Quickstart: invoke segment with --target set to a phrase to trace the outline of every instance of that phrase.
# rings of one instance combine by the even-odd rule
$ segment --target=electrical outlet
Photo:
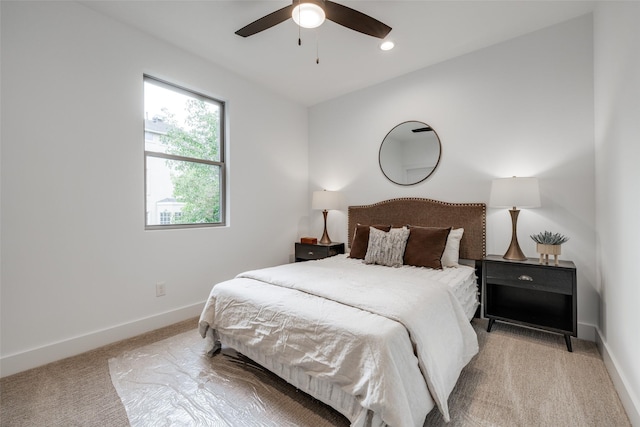
[[[166,296],[166,286],[165,282],[157,282],[156,285],[156,297]]]

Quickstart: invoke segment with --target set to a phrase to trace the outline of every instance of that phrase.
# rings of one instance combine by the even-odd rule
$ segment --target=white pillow
[[[452,229],[449,234],[447,240],[445,248],[443,254],[441,258],[441,262],[443,267],[455,267],[459,266],[458,259],[459,261],[459,255],[460,241],[463,235],[464,230],[462,227],[457,229]]]
[[[389,233],[370,226],[370,231],[367,251],[364,260],[364,264],[376,264],[394,267],[399,267],[403,265],[403,258],[410,231],[407,227],[399,228],[392,228]]]

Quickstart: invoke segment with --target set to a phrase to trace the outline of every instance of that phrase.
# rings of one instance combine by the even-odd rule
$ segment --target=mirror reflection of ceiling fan
[[[315,28],[321,25],[327,19],[345,27],[364,34],[382,39],[386,37],[392,28],[385,24],[361,12],[328,0],[293,0],[292,4],[269,14],[249,24],[234,33],[240,36],[248,37],[277,25],[291,18],[302,28]]]

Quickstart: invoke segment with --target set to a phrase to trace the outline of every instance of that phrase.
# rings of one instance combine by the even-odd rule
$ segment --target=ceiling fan
[[[319,26],[324,22],[325,18],[350,29],[364,34],[383,39],[388,35],[392,28],[381,22],[361,12],[328,0],[293,0],[292,4],[269,14],[249,24],[234,33],[240,36],[246,37],[256,34],[292,18],[300,26],[304,28],[314,28]]]

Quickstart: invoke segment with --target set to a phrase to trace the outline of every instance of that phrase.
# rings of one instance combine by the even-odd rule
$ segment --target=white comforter
[[[201,317],[200,330],[203,335],[209,327],[217,329],[225,335],[231,335],[290,365],[302,367],[310,375],[330,380],[358,399],[362,406],[378,414],[385,423],[395,427],[422,426],[425,416],[433,406],[429,393],[445,417],[449,419],[447,400],[463,368],[479,350],[476,336],[462,308],[449,288],[441,283],[416,275],[415,271],[363,264],[355,260],[341,261],[337,259],[291,264],[243,273],[234,280],[215,285]]]

